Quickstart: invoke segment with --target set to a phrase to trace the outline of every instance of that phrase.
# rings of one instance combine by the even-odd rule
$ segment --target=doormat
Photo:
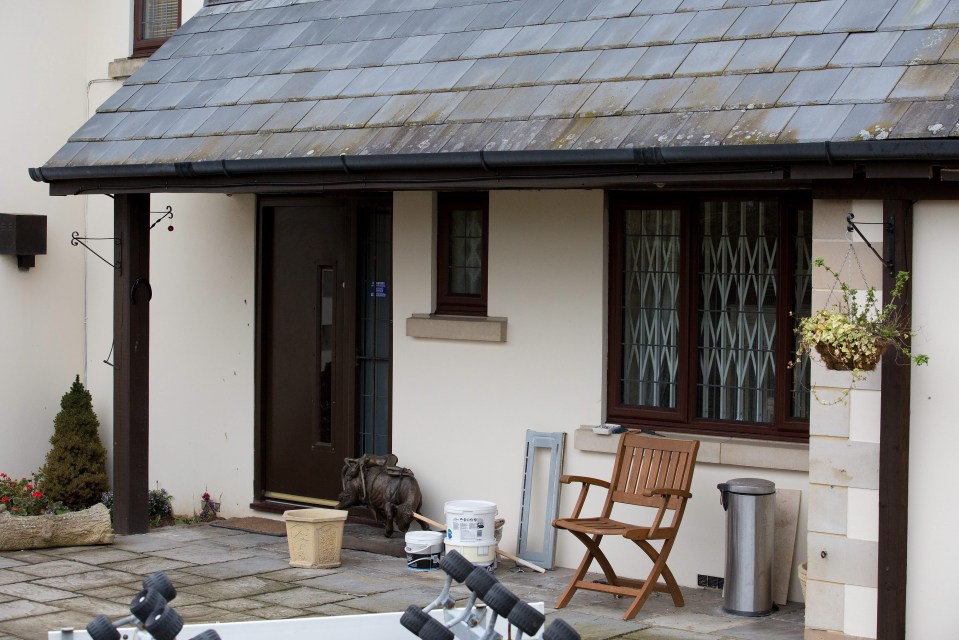
[[[280,537],[286,537],[286,523],[283,521],[257,517],[239,517],[220,520],[211,523],[210,526]]]

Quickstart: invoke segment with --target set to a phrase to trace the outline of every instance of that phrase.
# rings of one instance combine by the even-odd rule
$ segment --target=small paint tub
[[[431,531],[410,531],[405,534],[405,547],[408,569],[419,571],[433,570],[439,567],[439,562],[443,549],[444,533]]]

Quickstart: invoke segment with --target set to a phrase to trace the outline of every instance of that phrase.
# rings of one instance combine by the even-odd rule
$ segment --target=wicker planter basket
[[[838,371],[871,371],[875,369],[887,347],[888,342],[878,342],[876,353],[868,355],[857,353],[852,355],[842,354],[837,351],[832,350],[829,346],[822,343],[815,343],[816,350],[827,369]]]

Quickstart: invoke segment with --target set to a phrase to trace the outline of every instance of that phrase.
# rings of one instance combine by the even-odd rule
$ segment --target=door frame
[[[357,208],[364,204],[392,205],[392,193],[379,194],[320,196],[268,196],[258,195],[256,204],[255,273],[254,386],[254,457],[253,500],[249,506],[260,511],[281,512],[293,506],[304,504],[302,500],[285,502],[277,498],[265,497],[263,455],[265,444],[264,368],[264,349],[268,346],[269,330],[263,317],[264,273],[264,255],[266,230],[264,210],[273,207],[309,207],[325,203],[343,205],[349,221],[348,256],[345,276],[350,284],[344,303],[349,305],[351,322],[338,333],[337,343],[342,339],[345,351],[352,360],[352,375],[346,375],[344,397],[349,398],[345,413],[347,450],[344,457],[355,457],[357,434],[357,386],[356,373],[357,301],[356,282],[358,249]],[[334,506],[327,500],[318,500],[307,504]],[[392,366],[389,380],[392,387]]]

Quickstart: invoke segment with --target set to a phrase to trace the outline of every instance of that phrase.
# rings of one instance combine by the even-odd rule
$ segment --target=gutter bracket
[[[884,259],[878,252],[869,240],[864,236],[862,232],[854,221],[854,214],[850,212],[847,216],[847,232],[851,232],[855,231],[884,266],[891,277],[895,277],[895,265],[893,259]],[[880,224],[884,226],[887,241],[891,242],[895,242],[895,223],[891,217],[887,222],[876,222],[870,223],[860,222],[859,225],[868,224]]]

